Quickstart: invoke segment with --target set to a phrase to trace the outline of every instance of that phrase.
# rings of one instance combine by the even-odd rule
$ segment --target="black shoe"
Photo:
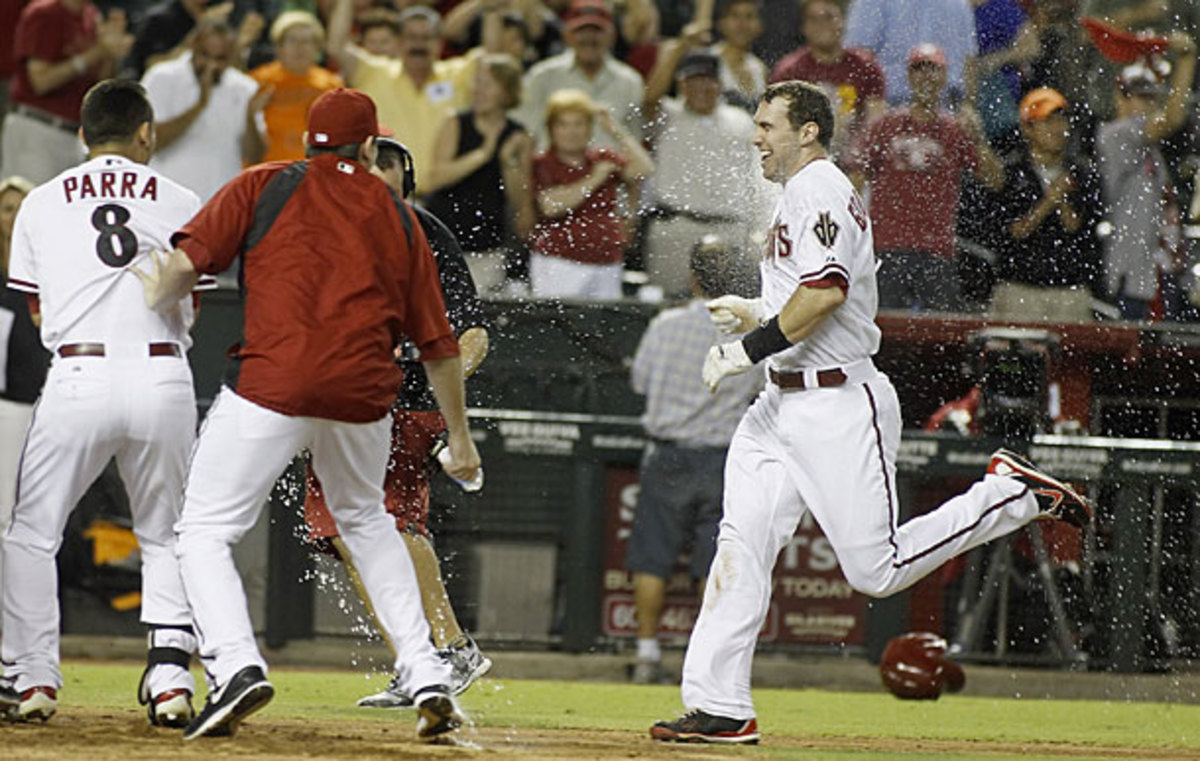
[[[16,691],[12,680],[0,678],[0,718],[8,720],[16,720],[20,703],[20,694]]]
[[[1024,484],[1036,496],[1042,516],[1060,520],[1082,529],[1093,519],[1093,510],[1090,502],[1069,486],[1040,470],[1028,459],[1007,449],[1000,449],[993,453],[986,473],[1010,477]]]
[[[760,738],[755,718],[740,720],[712,715],[700,710],[694,710],[673,721],[661,721],[654,724],[649,731],[653,739],[662,741],[734,744],[757,744]]]
[[[465,720],[448,688],[443,685],[420,689],[415,696],[418,715],[417,734],[419,738],[430,740],[460,728]]]
[[[253,665],[239,670],[228,683],[215,692],[208,695],[204,708],[185,730],[184,740],[190,740],[203,735],[212,736],[232,735],[240,722],[266,705],[274,696],[274,688],[267,680],[261,668]]]

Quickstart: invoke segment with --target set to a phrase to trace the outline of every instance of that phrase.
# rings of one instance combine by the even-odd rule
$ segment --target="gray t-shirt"
[[[1109,294],[1147,300],[1154,298],[1157,288],[1157,267],[1163,260],[1162,237],[1168,226],[1167,207],[1167,184],[1169,180],[1162,154],[1157,145],[1148,141],[1145,135],[1146,116],[1135,116],[1102,124],[1098,130],[1097,145],[1107,218],[1113,227],[1112,233],[1105,241],[1105,275]]]

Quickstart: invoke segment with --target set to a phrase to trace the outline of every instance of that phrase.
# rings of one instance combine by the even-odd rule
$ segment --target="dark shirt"
[[[31,319],[26,295],[5,287],[8,278],[0,272],[0,312],[12,313],[11,329],[6,332],[5,327],[9,321],[0,314],[0,341],[7,343],[4,385],[0,390],[0,398],[14,402],[31,404],[37,400],[45,380],[50,356],[42,345],[38,331]]]
[[[487,163],[455,184],[443,188],[430,195],[426,204],[429,210],[448,227],[464,250],[478,252],[498,248],[505,244],[507,233],[507,205],[498,150],[512,134],[523,129],[519,123],[511,119],[507,119],[496,148]],[[475,128],[472,111],[458,113],[459,138],[455,156],[461,156],[484,145],[484,136]]]
[[[1003,280],[1037,286],[1056,287],[1079,285],[1092,287],[1099,277],[1101,264],[1100,252],[1094,233],[1102,207],[1099,176],[1090,165],[1083,163],[1069,163],[1066,170],[1071,173],[1075,186],[1069,197],[1070,205],[1080,217],[1081,223],[1077,231],[1071,234],[1064,229],[1057,213],[1051,212],[1027,238],[1019,240],[1011,236],[1010,227],[1013,222],[1025,216],[1045,196],[1045,189],[1029,154],[1025,153],[1016,163],[1008,167],[1005,185],[999,194],[998,208],[1004,210],[998,247],[1000,255],[998,276]]]
[[[201,275],[222,272],[242,253],[245,324],[243,342],[231,353],[236,372],[226,381],[238,395],[281,414],[359,423],[377,421],[391,410],[401,378],[392,353],[404,334],[414,340],[425,360],[457,356],[458,348],[438,286],[437,267],[424,234],[409,206],[395,199],[386,186],[357,163],[326,154],[306,161],[304,175],[290,195],[282,199],[266,189],[276,175],[293,165],[283,161],[261,164],[244,171],[222,188],[171,241],[185,252]],[[256,208],[277,206],[283,202],[273,224],[255,246],[242,251],[256,221]]]
[[[472,327],[488,327],[486,317],[462,249],[447,226],[433,214],[419,206],[414,206],[419,222],[427,237],[437,265],[439,281],[448,319],[456,335],[461,335]],[[403,346],[404,359],[399,363],[404,372],[404,381],[396,404],[397,408],[409,410],[432,410],[438,407],[415,347],[406,340]]]

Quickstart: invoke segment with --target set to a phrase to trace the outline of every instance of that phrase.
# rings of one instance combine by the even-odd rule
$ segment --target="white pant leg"
[[[933,511],[897,526],[900,509],[896,496],[895,461],[900,439],[901,417],[896,393],[886,376],[879,375],[868,382],[834,388],[776,393],[782,396],[778,433],[784,440],[792,478],[832,546],[847,580],[858,591],[880,598],[905,589],[959,553],[1013,531],[1037,516],[1037,500],[1013,479],[989,475]]]
[[[391,445],[392,418],[390,414],[369,425],[317,420],[315,436],[311,446],[313,468],[324,489],[327,504],[365,587],[377,620],[396,650],[395,671],[410,695],[425,687],[449,684],[450,667],[435,655],[415,573],[408,550],[395,528],[395,520],[385,511],[383,486]]]
[[[121,419],[114,411],[110,364],[99,357],[56,359],[51,367],[41,399],[36,406],[21,463],[19,486],[12,524],[4,540],[3,638],[2,657],[7,666],[6,676],[15,677],[18,691],[40,685],[60,688],[58,579],[55,561],[69,514],[115,452]]]
[[[242,584],[230,550],[253,526],[274,483],[298,450],[307,445],[312,432],[309,419],[290,417],[265,409],[222,387],[201,428],[186,481],[182,511],[176,529],[180,569],[200,645],[200,656],[211,679],[222,686],[244,667],[256,665],[266,670],[266,664],[258,650]]]
[[[692,632],[684,662],[681,696],[685,707],[735,719],[748,719],[755,716],[750,687],[752,661],[759,632],[767,613],[771,592],[771,573],[779,553],[793,535],[806,507],[787,474],[775,428],[778,399],[763,393],[743,418],[732,440],[726,462],[724,489],[724,512],[719,531],[716,553],[709,574],[702,608]]]
[[[148,385],[138,399],[130,399],[130,417],[125,442],[117,453],[117,465],[129,495],[134,528],[142,556],[142,598],[141,619],[143,623],[162,625],[191,625],[192,619],[184,591],[175,548],[175,527],[182,505],[184,480],[195,437],[196,413],[192,376],[186,358],[155,357],[137,361],[143,372],[142,384],[129,384],[129,390]]]
[[[26,436],[33,411],[33,405],[14,402],[0,398],[0,590],[3,590],[3,542],[12,518],[12,514],[15,501],[18,470]],[[0,627],[2,627],[2,616],[0,616]]]

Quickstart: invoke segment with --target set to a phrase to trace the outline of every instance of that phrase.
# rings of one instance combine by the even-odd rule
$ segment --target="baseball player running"
[[[441,445],[447,429],[414,347],[407,340],[397,354],[405,377],[392,413],[391,453],[384,485],[385,505],[412,557],[425,614],[437,653],[452,665],[451,691],[458,696],[493,665],[459,624],[442,580],[439,563],[426,525],[430,506],[430,476],[438,465],[431,453]],[[486,357],[488,346],[486,319],[462,251],[452,232],[433,214],[416,205],[413,209],[434,253],[448,320],[458,335],[464,375],[470,377]],[[328,509],[320,483],[310,467],[304,515],[309,538],[316,547],[346,562],[347,552]],[[411,154],[403,144],[385,136],[377,139],[378,154],[373,172],[406,201],[415,187],[415,170]],[[401,678],[397,674],[382,691],[358,700],[359,707],[394,708],[411,706],[414,698],[404,691]],[[368,599],[353,565],[346,565],[354,589],[364,600]]]
[[[762,298],[749,300],[727,295],[708,303],[712,320],[726,332],[750,331],[743,339],[711,348],[702,374],[713,390],[725,376],[745,372],[767,358],[767,387],[743,417],[732,441],[725,467],[724,514],[702,608],[690,640],[683,669],[682,698],[688,712],[676,720],[658,722],[649,730],[655,740],[752,743],[760,739],[749,686],[756,638],[768,609],[772,566],[806,511],[811,511],[833,547],[849,583],[861,592],[879,598],[905,589],[955,555],[1046,516],[1082,526],[1091,518],[1091,508],[1082,496],[1009,451],[996,451],[982,480],[928,514],[898,525],[894,467],[902,424],[898,401],[890,381],[870,361],[879,346],[875,265],[870,222],[849,180],[827,157],[834,122],[830,102],[820,89],[803,81],[785,81],[768,87],[757,108],[755,137],[765,178],[784,185],[761,266]]]
[[[240,254],[246,317],[244,339],[232,352],[226,383],[209,411],[191,461],[177,533],[181,569],[210,685],[205,707],[184,732],[184,739],[232,733],[245,717],[262,708],[274,695],[254,634],[231,548],[253,525],[277,477],[300,449],[307,448],[351,561],[360,575],[379,623],[398,653],[395,666],[418,709],[417,735],[429,738],[457,729],[464,719],[449,689],[450,671],[431,646],[412,563],[384,507],[383,485],[390,447],[391,409],[401,378],[392,356],[403,334],[415,343],[449,429],[450,475],[470,481],[481,464],[467,427],[458,344],[447,320],[432,252],[411,210],[371,174],[379,131],[374,102],[361,92],[340,88],[323,93],[308,111],[307,161],[266,163],[246,170],[220,190],[173,239],[176,248],[142,275],[147,303],[156,307],[171,303],[204,273],[221,272]]]
[[[59,615],[55,558],[69,513],[113,456],[127,489],[142,560],[142,621],[149,626],[149,660],[138,693],[153,723],[179,727],[190,721],[194,682],[186,668],[196,644],[175,552],[173,527],[197,420],[192,379],[186,356],[194,313],[186,288],[157,312],[146,307],[139,281],[125,271],[128,265],[167,245],[169,238],[201,205],[196,195],[144,165],[154,150],[153,113],[140,84],[109,79],[94,86],[85,96],[80,117],[89,160],[35,189],[23,203],[15,224],[9,286],[29,295],[40,311],[42,340],[54,357],[25,442],[12,527],[4,541],[3,660],[17,719],[47,719],[55,712],[62,676],[59,667]]]

